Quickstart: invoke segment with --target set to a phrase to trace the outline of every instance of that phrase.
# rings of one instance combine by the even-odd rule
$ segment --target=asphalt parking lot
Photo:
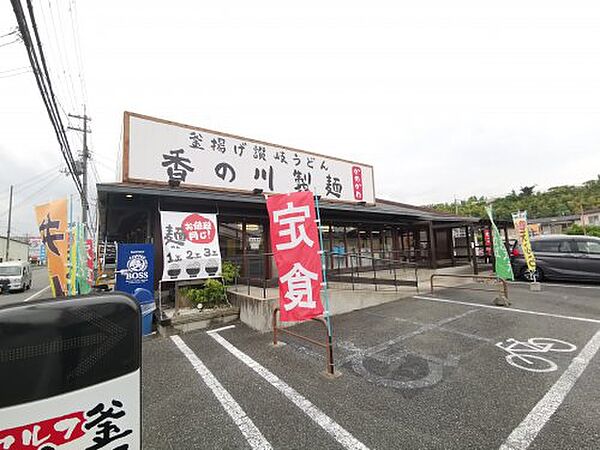
[[[48,273],[45,267],[32,266],[32,284],[31,289],[19,292],[13,292],[2,295],[0,295],[0,305],[16,304],[33,300],[37,298],[49,298],[52,296],[49,284]]]
[[[494,294],[453,289],[441,290],[334,317],[335,361],[341,376],[332,380],[324,376],[325,355],[322,349],[290,336],[280,336],[286,345],[272,347],[270,334],[258,334],[241,324],[215,332],[196,332],[173,338],[157,338],[144,342],[143,391],[143,426],[144,448],[370,448],[585,449],[600,448],[600,383],[597,375],[600,368],[600,287],[545,285],[542,292],[530,292],[527,284],[510,285],[511,308],[494,307],[491,303]],[[313,322],[295,326],[294,331],[323,340],[323,326]]]

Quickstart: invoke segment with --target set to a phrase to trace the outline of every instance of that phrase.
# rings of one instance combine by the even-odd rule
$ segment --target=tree
[[[584,210],[600,208],[600,175],[595,179],[589,180],[578,186],[563,185],[552,187],[544,192],[534,192],[535,185],[521,187],[518,195],[514,189],[508,195],[494,199],[492,203],[496,217],[503,220],[511,220],[511,213],[521,210],[527,210],[530,218],[550,217],[555,216],[578,215]],[[486,198],[473,195],[466,200],[461,200],[456,202],[431,205],[434,209],[454,214],[458,211],[458,215],[485,218],[485,206],[487,202]]]
[[[527,197],[533,195],[535,187],[535,185],[531,185],[533,186],[524,186],[520,188],[520,195],[523,196]]]

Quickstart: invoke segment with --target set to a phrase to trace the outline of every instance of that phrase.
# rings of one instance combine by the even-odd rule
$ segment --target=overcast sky
[[[397,1],[393,2],[307,1],[236,1],[190,2],[32,0],[59,101],[66,112],[80,114],[86,97],[93,132],[90,142],[100,180],[114,182],[124,109],[136,112],[374,165],[377,196],[417,204],[447,201],[472,195],[500,196],[525,185],[537,184],[540,190],[555,185],[581,183],[600,174],[600,3],[596,1]],[[5,233],[8,185],[16,184],[15,230],[34,233],[33,205],[75,192],[69,179],[55,172],[62,159],[32,74],[13,70],[29,65],[24,47],[9,36],[0,39],[0,233]],[[0,36],[17,24],[9,1],[0,2]],[[78,36],[85,86],[81,83],[74,34]],[[74,149],[80,148],[80,137],[70,131]]]

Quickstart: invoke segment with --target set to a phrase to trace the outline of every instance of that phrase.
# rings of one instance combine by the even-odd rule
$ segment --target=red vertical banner
[[[483,231],[483,237],[485,248],[485,254],[489,257],[492,253],[492,245],[490,229],[488,228],[484,228]]]
[[[353,191],[355,200],[363,201],[363,186],[362,169],[358,166],[353,166],[352,169]]]
[[[87,239],[85,243],[86,245],[86,263],[88,271],[88,282],[91,287],[95,284],[94,269],[94,247],[92,239]]]
[[[323,307],[320,297],[320,292],[322,281],[322,274],[319,237],[316,221],[314,198],[312,193],[308,191],[270,196],[267,200],[267,208],[269,213],[271,241],[279,276],[280,317],[282,321],[302,321],[321,315],[323,311]]]

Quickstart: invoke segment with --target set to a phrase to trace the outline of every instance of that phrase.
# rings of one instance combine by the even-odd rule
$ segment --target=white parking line
[[[235,328],[235,325],[227,325],[229,326],[225,326],[207,331],[208,334],[213,333],[214,333],[230,329]]]
[[[519,313],[558,318],[591,323],[600,323],[600,320],[582,317],[561,315],[559,314],[547,313],[538,311],[526,310],[516,308],[486,305],[473,302],[467,302],[455,300],[422,296],[414,296],[413,298],[425,300],[442,303],[446,303],[470,306],[476,306],[482,308],[487,308],[509,313]]]
[[[233,355],[249,367],[278,390],[322,428],[331,435],[345,448],[351,450],[368,450],[368,448],[332,419],[299,393],[267,369],[238,349],[220,335],[215,333],[208,334]]]
[[[271,445],[236,401],[209,370],[197,356],[183,341],[179,336],[172,336],[171,339],[179,349],[186,357],[200,376],[204,382],[210,389],[245,437],[251,448],[264,450],[273,449]]]
[[[36,293],[25,299],[22,301],[26,302],[35,298],[40,295],[45,291],[50,288],[50,286],[46,286],[46,287],[42,289]]]
[[[571,284],[549,283],[542,283],[543,287],[549,287],[547,288],[556,287],[574,288],[583,289],[593,289],[600,290],[600,285],[595,286],[593,285],[585,285]],[[522,281],[509,281],[508,284],[511,285],[530,285],[530,282]]]
[[[600,348],[600,331],[598,331],[574,359],[558,380],[540,401],[536,405],[522,422],[514,429],[505,442],[500,448],[500,450],[522,450],[527,449],[550,418],[554,414],[578,379],[582,374],[590,361],[596,354]]]

